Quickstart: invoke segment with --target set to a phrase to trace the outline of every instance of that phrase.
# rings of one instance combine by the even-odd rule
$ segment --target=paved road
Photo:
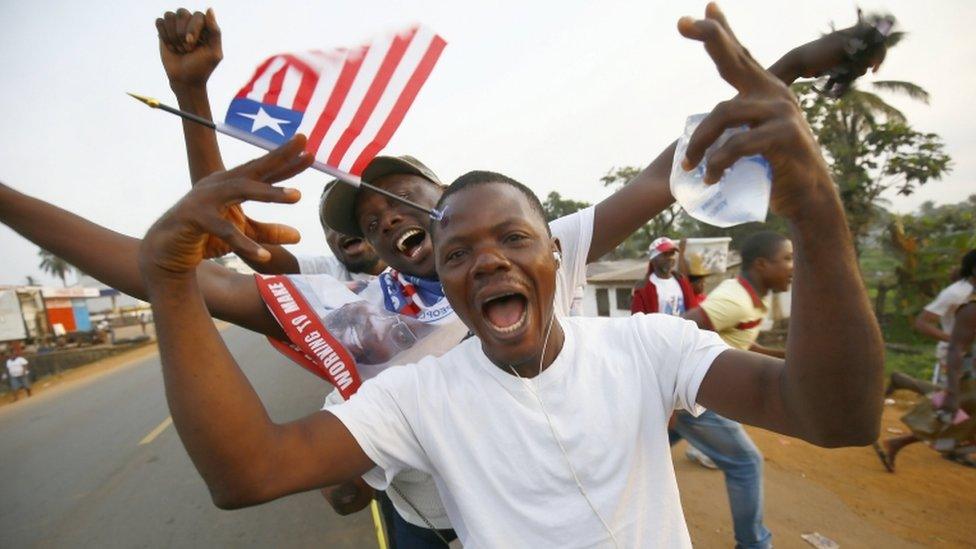
[[[377,547],[369,510],[350,517],[337,517],[317,493],[298,494],[260,507],[236,511],[222,511],[213,506],[203,483],[193,467],[172,426],[165,427],[150,443],[139,444],[169,417],[164,398],[158,357],[153,357],[47,391],[28,400],[0,408],[0,547]],[[292,420],[319,408],[327,385],[279,356],[262,338],[234,326],[221,332],[276,421]]]

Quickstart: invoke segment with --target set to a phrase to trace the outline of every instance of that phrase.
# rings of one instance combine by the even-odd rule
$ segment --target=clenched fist
[[[211,74],[223,57],[221,39],[221,32],[212,9],[208,9],[206,13],[198,12],[191,13],[182,7],[175,12],[167,12],[155,22],[159,38],[160,56],[172,89],[205,86]]]

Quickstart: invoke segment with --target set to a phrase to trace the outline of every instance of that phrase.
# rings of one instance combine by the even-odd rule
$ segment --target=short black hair
[[[959,279],[966,279],[976,275],[976,249],[972,249],[962,257],[959,275]]]
[[[778,252],[782,243],[788,240],[788,238],[776,232],[770,231],[763,231],[750,235],[744,242],[741,249],[742,265],[743,269],[747,269],[753,265],[755,261],[761,258],[770,259]]]
[[[497,183],[509,185],[521,192],[528,200],[533,211],[537,213],[540,219],[546,227],[547,234],[551,235],[544,208],[536,194],[529,188],[523,184],[509,177],[499,173],[489,171],[477,170],[463,174],[448,186],[440,198],[436,206],[438,210],[443,211],[444,204],[451,195],[471,187],[479,185]],[[434,223],[432,228],[438,224]]]

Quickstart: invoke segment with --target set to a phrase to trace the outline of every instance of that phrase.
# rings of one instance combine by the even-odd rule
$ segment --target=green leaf
[[[905,95],[915,100],[928,104],[930,96],[928,92],[920,86],[910,82],[904,81],[884,80],[872,82],[872,86],[878,90]]]

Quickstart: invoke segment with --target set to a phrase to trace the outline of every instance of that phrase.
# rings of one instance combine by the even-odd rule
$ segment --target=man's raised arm
[[[587,262],[593,262],[611,251],[628,237],[674,202],[669,183],[675,146],[673,142],[641,172],[621,189],[598,204],[595,209],[594,232]],[[815,40],[794,48],[769,67],[768,72],[787,85],[802,77],[816,76],[845,61],[845,48],[851,39],[861,28],[857,26],[833,32]],[[862,74],[870,67],[878,67],[883,59],[885,52],[883,46],[876,57],[862,60],[862,65],[853,68],[858,75]]]
[[[237,254],[257,259],[267,252],[218,214],[229,203],[245,200],[291,203],[298,199],[297,190],[276,188],[270,184],[292,176],[311,165],[311,158],[303,153],[304,139],[296,139],[252,163],[206,178],[152,226],[140,248],[139,261],[155,316],[167,399],[176,429],[194,464],[206,482],[216,505],[226,509],[256,504],[288,494],[348,481],[361,475],[374,466],[342,423],[329,412],[322,412],[282,426],[273,422],[209,319],[195,271],[203,259],[208,235],[219,235]]]
[[[155,19],[159,42],[160,58],[171,88],[177,99],[180,109],[202,117],[209,120],[213,119],[207,89],[207,81],[223,57],[221,32],[212,9],[208,9],[206,13],[196,12],[191,14],[188,10],[181,8],[174,12],[166,12],[161,18]],[[225,169],[214,130],[187,120],[182,121],[191,182],[195,183],[206,176]]]
[[[91,276],[127,294],[140,299],[147,299],[147,293],[138,269],[138,251],[140,240],[116,232],[91,222],[53,205],[18,192],[0,183],[0,221],[40,247],[57,255]],[[207,298],[208,305],[214,316],[260,333],[281,339],[284,335],[277,323],[266,309],[252,277],[234,272],[212,262],[204,262],[198,269],[199,283]]]
[[[762,154],[773,170],[772,209],[790,222],[795,252],[791,324],[786,347],[786,361],[735,350],[726,351],[714,361],[699,390],[698,402],[722,415],[827,446],[868,444],[876,439],[882,404],[883,344],[859,271],[841,203],[818,145],[791,92],[782,82],[761,67],[737,41],[718,7],[709,3],[704,20],[681,19],[678,30],[687,38],[702,41],[722,77],[739,91],[735,99],[718,105],[701,123],[691,138],[684,164],[687,169],[700,163],[705,150],[728,128],[747,124],[752,128],[732,138],[707,158],[705,183],[717,182],[723,172],[741,157]]]
[[[976,303],[963,304],[957,311],[955,321],[949,342],[946,360],[946,396],[940,409],[950,413],[949,417],[953,417],[960,405],[960,385],[964,369],[964,359],[966,355],[973,347],[974,339],[976,339]]]
[[[207,81],[223,57],[221,32],[211,7],[207,12],[190,12],[183,7],[174,12],[167,12],[155,21],[159,40],[160,57],[170,85],[181,109],[209,120],[213,120],[207,89]],[[183,119],[182,124],[190,175],[192,184],[211,174],[225,169],[215,131],[202,125]],[[241,258],[250,266],[258,272],[266,274],[290,274],[300,272],[299,263],[293,254],[282,246],[266,245],[270,258],[264,262]],[[233,207],[238,227],[244,227],[251,222],[239,208]]]

